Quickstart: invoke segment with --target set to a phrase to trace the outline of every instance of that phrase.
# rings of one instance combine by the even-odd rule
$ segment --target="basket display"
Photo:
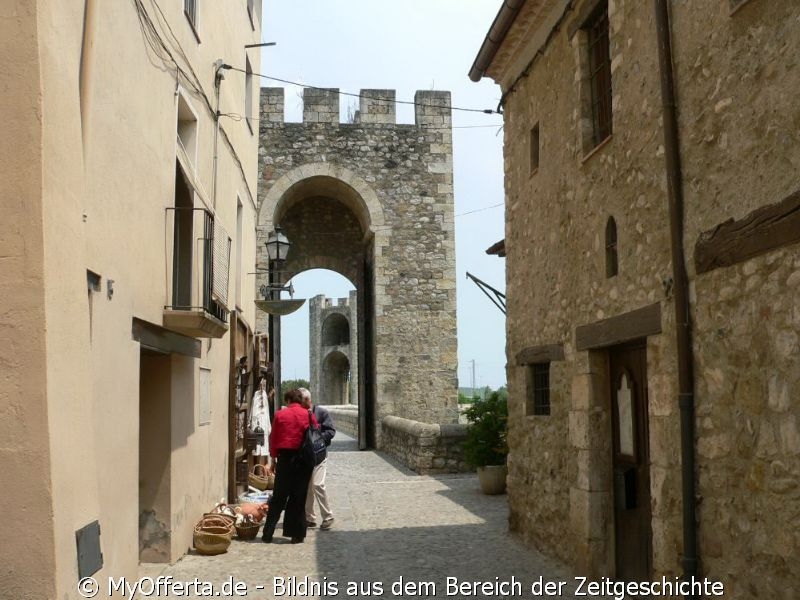
[[[223,515],[218,515],[210,514],[203,517],[195,526],[193,536],[193,544],[198,554],[205,555],[215,555],[225,553],[230,545],[233,532],[233,527]]]
[[[259,490],[271,490],[274,486],[274,475],[270,474],[264,465],[256,464],[248,475],[248,479],[249,485]]]

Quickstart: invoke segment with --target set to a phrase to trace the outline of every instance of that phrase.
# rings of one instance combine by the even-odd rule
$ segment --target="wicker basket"
[[[238,538],[244,540],[251,540],[255,538],[261,526],[261,522],[245,522],[235,525]]]
[[[233,533],[233,526],[229,524],[226,519],[220,518],[225,515],[206,515],[195,525],[193,537],[193,544],[198,553],[202,555],[215,555],[227,552]]]
[[[232,527],[236,521],[236,517],[231,515],[220,513],[205,513],[198,525],[203,524],[207,521],[211,521],[207,524],[214,525],[219,525]]]
[[[274,485],[274,475],[269,474],[265,466],[258,464],[256,464],[248,475],[248,481],[250,486],[263,491],[273,489]]]

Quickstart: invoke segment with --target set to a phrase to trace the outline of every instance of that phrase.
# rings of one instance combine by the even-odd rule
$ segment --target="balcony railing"
[[[184,207],[169,207],[167,211],[165,232],[167,254],[167,301],[164,308],[164,326],[168,328],[193,337],[221,337],[228,329],[228,312],[227,305],[230,251],[230,239],[224,229],[216,223],[212,214],[204,208]]]

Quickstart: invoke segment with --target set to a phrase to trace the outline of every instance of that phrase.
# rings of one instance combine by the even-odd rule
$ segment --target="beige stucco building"
[[[800,6],[795,2],[716,0],[706,2],[523,0],[504,3],[473,65],[471,78],[490,77],[502,86],[505,124],[506,230],[508,316],[507,335],[510,429],[509,479],[510,527],[528,542],[568,562],[582,574],[630,579],[652,579],[694,572],[724,583],[726,598],[794,598],[800,588],[800,429],[800,104]],[[677,120],[672,128],[670,91],[674,92]],[[672,63],[664,50],[671,39]]]
[[[260,42],[260,3],[252,0],[167,2],[152,0],[12,0],[0,6],[0,75],[5,131],[0,142],[0,177],[4,215],[0,245],[0,424],[3,506],[6,515],[0,575],[0,596],[7,598],[78,598],[78,574],[90,568],[98,528],[85,526],[98,522],[102,567],[94,577],[134,577],[140,561],[174,561],[192,545],[192,524],[229,489],[229,409],[232,367],[231,320],[246,330],[255,323],[253,266],[255,262],[257,124],[239,117],[258,112],[258,86],[246,72],[259,71],[259,52],[243,46]],[[89,565],[80,567],[75,535],[78,531]],[[218,68],[218,58],[236,69]]]

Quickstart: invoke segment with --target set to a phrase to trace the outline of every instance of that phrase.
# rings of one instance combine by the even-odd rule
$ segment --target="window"
[[[601,2],[593,15],[588,19],[583,28],[587,34],[589,81],[591,104],[592,137],[590,148],[594,148],[611,135],[612,131],[612,97],[610,55],[608,9],[607,2]]]
[[[618,275],[618,260],[617,237],[617,227],[614,217],[609,217],[606,225],[605,238],[606,275],[607,279]]]
[[[196,171],[197,157],[197,130],[198,124],[197,117],[187,99],[185,98],[183,93],[178,93],[177,133],[178,143],[183,150],[190,163],[192,168]]]
[[[550,415],[550,387],[549,378],[550,362],[544,363],[535,363],[527,366],[527,372],[527,389],[526,415],[546,416]]]
[[[530,136],[530,174],[533,175],[538,171],[539,163],[539,150],[540,144],[539,125],[538,123],[531,129]]]
[[[245,68],[246,66],[245,89],[245,118],[247,125],[252,135],[253,132],[252,119],[253,104],[252,100],[253,96],[253,72],[249,58],[246,58]]]
[[[199,0],[183,0],[184,9],[184,13],[198,42],[199,42],[198,29],[198,9],[197,5]]]
[[[255,13],[255,0],[247,0],[247,9],[250,22],[252,28],[255,29],[256,16]]]
[[[243,224],[243,206],[241,200],[237,199],[236,228],[236,254],[235,258],[236,262],[235,273],[235,303],[237,307],[242,307],[241,292],[242,268],[242,246]]]

